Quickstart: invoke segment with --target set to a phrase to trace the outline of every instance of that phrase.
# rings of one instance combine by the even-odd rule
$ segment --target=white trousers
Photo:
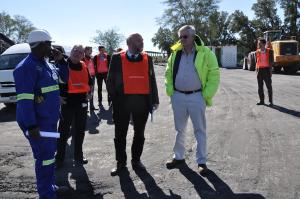
[[[174,158],[178,160],[184,159],[185,153],[185,143],[186,129],[188,118],[190,117],[193,125],[194,133],[197,142],[196,155],[196,160],[198,164],[206,164],[207,159],[206,138],[206,122],[205,113],[206,105],[201,92],[190,94],[185,94],[175,91],[171,98],[172,106],[174,115],[174,119],[176,134],[175,144],[173,149],[174,153],[173,159]]]

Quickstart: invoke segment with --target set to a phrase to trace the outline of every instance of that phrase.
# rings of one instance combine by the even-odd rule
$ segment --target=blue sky
[[[72,46],[75,44],[79,44],[97,46],[90,41],[96,34],[96,30],[100,30],[104,31],[111,28],[115,28],[126,37],[131,33],[138,32],[143,36],[145,45],[145,50],[153,50],[157,51],[158,49],[152,45],[151,39],[154,35],[159,27],[156,21],[157,18],[162,16],[165,6],[161,0],[130,0],[126,1],[122,0],[112,0],[108,1],[92,0],[84,0],[80,1],[76,0],[45,0],[41,1],[33,0],[1,0],[0,12],[4,11],[11,15],[22,15],[32,22],[35,27],[48,30],[51,35],[56,42],[65,46]],[[238,9],[243,11],[249,18],[253,18],[252,4],[257,0],[221,0],[219,6],[221,10],[231,13]],[[126,48],[125,40],[121,47]]]

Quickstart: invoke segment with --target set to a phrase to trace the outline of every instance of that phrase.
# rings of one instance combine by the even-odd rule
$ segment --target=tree
[[[15,25],[14,27],[15,23],[14,21],[10,16],[10,15],[3,11],[3,12],[0,13],[0,32],[6,36],[10,38],[12,38],[15,30]]]
[[[221,45],[236,44],[236,39],[233,33],[229,28],[230,23],[232,19],[232,16],[229,16],[228,13],[223,11],[221,12],[216,11],[209,16],[209,35],[208,39],[209,41],[209,45],[217,46]]]
[[[280,29],[281,27],[281,21],[278,15],[277,16],[277,11],[276,4],[275,0],[257,0],[257,3],[254,3],[252,7],[252,11],[253,10],[255,14],[255,18],[253,21],[253,22],[255,25],[257,30],[261,33],[268,30],[273,30]]]
[[[158,46],[159,49],[167,52],[168,56],[171,54],[171,48],[170,50],[171,45],[175,43],[175,40],[173,38],[171,29],[165,28],[160,27],[155,35],[152,39],[154,46]]]
[[[8,14],[5,12],[1,12],[0,15],[0,32],[4,34],[6,36],[18,43],[26,42],[27,40],[28,35],[31,31],[35,29],[35,28],[31,22],[24,17],[19,15],[14,16],[14,18],[13,18]]]
[[[190,24],[195,26],[197,34],[206,42],[208,41],[207,38],[209,34],[208,21],[210,15],[216,12],[218,8],[218,4],[221,0],[179,0],[181,1],[175,0],[166,0],[163,2],[168,8],[164,12],[163,16],[157,20],[162,27],[168,27],[172,30],[173,34],[176,38],[173,38],[174,40],[178,38],[176,33],[179,28],[184,25]]]
[[[35,29],[36,28],[32,26],[34,25],[24,17],[22,16],[16,15],[15,17],[14,15],[15,27],[15,41],[18,43],[26,42],[28,37],[28,35],[31,31]]]
[[[287,34],[291,35],[297,36],[298,39],[300,39],[300,1],[298,0],[278,0],[278,1],[283,9],[285,18],[284,19],[284,28]]]
[[[256,38],[257,40],[256,28],[252,21],[251,22],[248,18],[242,11],[237,10],[231,15],[232,19],[229,26],[230,30],[234,33],[238,33],[240,38],[239,37],[238,44],[239,46],[243,46],[244,48],[244,52],[247,53],[251,51],[256,49]]]
[[[112,28],[105,31],[97,30],[96,29],[97,36],[93,37],[92,42],[96,43],[96,44],[105,46],[105,47],[111,55],[112,54],[116,48],[117,49],[120,45],[120,43],[124,40],[124,36],[123,35],[118,33],[116,29]]]

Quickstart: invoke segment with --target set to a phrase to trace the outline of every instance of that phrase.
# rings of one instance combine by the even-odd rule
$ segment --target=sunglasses
[[[183,35],[178,37],[181,39],[187,39],[188,37],[188,35]]]

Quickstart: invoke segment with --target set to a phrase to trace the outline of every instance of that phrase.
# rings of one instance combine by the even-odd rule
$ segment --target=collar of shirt
[[[262,53],[266,53],[266,49],[262,50],[260,49],[261,54]]]
[[[137,58],[139,54],[135,54],[131,53],[128,49],[127,54],[129,58],[130,56],[130,58],[134,56],[134,58]]]
[[[194,45],[190,53],[187,53],[184,48],[182,50],[185,55],[194,54],[195,50],[195,46]]]

